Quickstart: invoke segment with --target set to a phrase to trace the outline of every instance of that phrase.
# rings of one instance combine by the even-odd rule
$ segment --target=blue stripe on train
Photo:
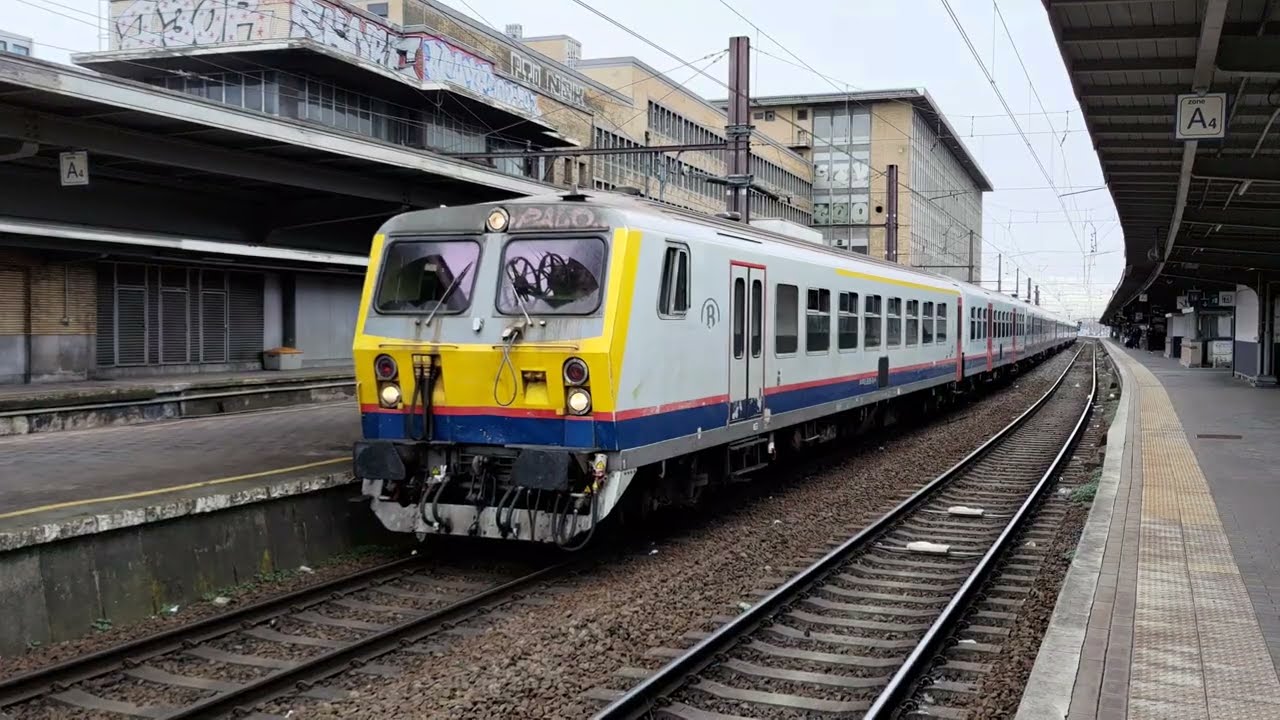
[[[516,418],[492,415],[435,415],[434,420],[434,439],[439,441],[489,445],[513,444],[576,447],[591,447],[593,434],[595,447],[613,450],[629,449],[694,434],[701,430],[722,427],[727,423],[729,404],[725,402],[614,421],[567,420],[556,418]],[[862,380],[846,381],[776,393],[766,397],[766,407],[773,413],[787,412],[854,397],[879,390],[875,376]],[[362,415],[364,437],[370,439],[402,439],[407,437],[404,414],[369,412]],[[938,366],[891,372],[890,386],[899,386],[955,373],[953,363]],[[410,419],[415,434],[421,434],[422,420],[420,415]]]

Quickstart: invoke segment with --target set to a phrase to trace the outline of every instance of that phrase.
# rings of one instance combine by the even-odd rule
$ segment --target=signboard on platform
[[[1218,305],[1222,307],[1231,307],[1235,306],[1235,291],[1222,291],[1218,293]]]
[[[1178,140],[1220,139],[1225,137],[1226,109],[1227,105],[1226,93],[1207,93],[1202,95],[1198,94],[1178,95],[1177,114],[1175,134]]]
[[[87,151],[60,152],[60,182],[62,186],[79,186],[89,184]]]

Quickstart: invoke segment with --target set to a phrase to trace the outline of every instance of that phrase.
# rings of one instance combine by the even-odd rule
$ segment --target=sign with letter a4
[[[60,181],[62,186],[73,186],[89,184],[87,151],[60,152]]]
[[[1190,94],[1178,96],[1177,124],[1175,133],[1177,140],[1221,139],[1225,137],[1226,93],[1209,93],[1204,95]]]

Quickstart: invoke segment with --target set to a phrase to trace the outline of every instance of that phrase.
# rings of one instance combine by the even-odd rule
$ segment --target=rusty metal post
[[[1027,285],[1027,289],[1026,298],[1029,302],[1032,296],[1032,279],[1028,276]]]
[[[1040,306],[1040,296],[1039,287],[1037,284],[1035,287],[1035,305]]]
[[[885,247],[885,259],[890,262],[898,262],[898,165],[891,164],[886,167],[887,196],[886,201],[886,219],[885,230],[886,234]]]
[[[745,36],[730,37],[729,54],[729,99],[726,132],[727,143],[726,208],[729,213],[737,213],[742,222],[748,222],[750,213],[750,189],[752,184],[750,142],[751,129],[750,116],[750,73],[749,38]]]
[[[975,269],[974,264],[974,232],[971,228],[969,231],[968,258],[968,282],[972,285],[974,282],[974,273]]]
[[[1002,254],[997,253],[997,258],[998,262],[997,283],[997,292],[1002,294]]]

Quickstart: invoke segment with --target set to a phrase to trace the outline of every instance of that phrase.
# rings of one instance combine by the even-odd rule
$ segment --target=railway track
[[[410,557],[8,679],[0,681],[0,718],[94,717],[210,718],[242,713],[283,698],[324,701],[342,698],[347,692],[332,679],[343,673],[393,677],[401,673],[392,656],[429,654],[450,639],[478,634],[477,624],[501,614],[503,606],[548,601],[536,592],[569,572],[572,563],[541,563],[532,571],[466,571],[436,568],[421,558]],[[276,717],[268,713],[257,713],[258,720]]]
[[[672,659],[657,672],[625,667],[618,674],[641,681],[626,692],[599,687],[589,695],[610,704],[594,717],[599,720],[643,717],[650,714],[694,720],[823,716],[885,718],[902,715],[962,718],[964,710],[922,707],[920,697],[974,694],[978,683],[958,678],[957,672],[977,671],[991,662],[1020,601],[1018,588],[986,585],[988,578],[1016,552],[1013,546],[1047,487],[1064,465],[1086,425],[1096,392],[1094,347],[1088,344],[1036,404],[963,460],[876,521],[710,633],[694,637],[699,642],[685,652],[657,648],[653,655]],[[947,662],[948,673],[929,675],[938,662]],[[981,607],[973,603],[983,590]]]

